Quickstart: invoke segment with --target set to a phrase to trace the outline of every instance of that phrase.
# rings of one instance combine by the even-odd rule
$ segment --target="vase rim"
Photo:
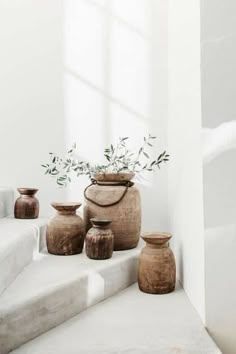
[[[107,226],[112,223],[112,220],[111,219],[101,218],[91,218],[90,220],[93,225],[98,226]]]
[[[61,211],[72,211],[77,209],[83,204],[79,202],[51,202],[51,206],[55,208],[56,210]]]
[[[94,176],[95,180],[100,181],[114,182],[121,181],[129,181],[133,179],[135,175],[135,173],[130,171],[131,172],[123,172],[117,173],[119,172],[107,173],[96,173]]]
[[[33,195],[37,193],[38,191],[38,189],[36,188],[21,187],[19,187],[21,188],[17,188],[17,189],[20,194]]]
[[[146,232],[141,235],[141,236],[144,241],[148,243],[159,245],[161,245],[165,243],[171,239],[173,235],[167,232]]]

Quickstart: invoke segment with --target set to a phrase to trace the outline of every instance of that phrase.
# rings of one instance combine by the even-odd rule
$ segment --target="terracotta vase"
[[[136,247],[140,239],[141,221],[141,204],[139,191],[131,181],[134,176],[134,173],[113,173],[109,174],[97,174],[92,184],[86,188],[84,194],[85,198],[84,209],[84,218],[86,230],[87,232],[91,227],[90,219],[95,218],[108,219],[112,220],[111,228],[114,235],[114,250],[126,250]]]
[[[47,226],[46,239],[48,252],[57,255],[68,255],[77,254],[82,252],[84,242],[85,234],[84,223],[81,217],[76,214],[76,210],[81,206],[81,203],[53,203],[51,204],[57,211],[56,215],[51,218]]]
[[[38,218],[39,212],[39,202],[35,195],[37,193],[38,189],[32,188],[17,188],[18,192],[20,193],[20,197],[16,200],[14,208],[14,214],[15,218],[20,219],[33,219]]]
[[[114,236],[109,226],[111,224],[111,220],[99,219],[94,218],[90,220],[93,226],[87,233],[85,240],[86,249],[86,253],[89,258],[99,260],[111,258],[113,253],[114,243]]]
[[[146,242],[146,246],[142,250],[139,258],[138,273],[138,282],[140,290],[146,293],[157,294],[165,294],[171,292],[175,289],[176,275],[176,270],[175,259],[172,251],[169,247],[169,243],[168,242],[172,236],[167,233],[162,233],[155,232],[151,233],[145,233],[142,237],[145,242]]]

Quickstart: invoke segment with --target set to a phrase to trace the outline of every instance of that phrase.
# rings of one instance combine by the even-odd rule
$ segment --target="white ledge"
[[[89,307],[126,288],[137,280],[137,262],[140,249],[132,249],[134,250],[114,252],[112,259],[101,261],[96,261],[88,259],[85,254],[81,254],[72,256],[56,256],[46,253],[42,253],[28,266],[23,271],[0,297],[0,353],[4,354],[69,319]]]

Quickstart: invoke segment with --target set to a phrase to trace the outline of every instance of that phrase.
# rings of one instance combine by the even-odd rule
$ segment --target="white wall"
[[[119,136],[130,136],[134,144],[142,142],[142,137],[149,133],[158,136],[156,154],[162,151],[167,145],[167,9],[167,3],[160,0],[106,0],[102,1],[86,0],[67,0],[64,2],[65,10],[65,107],[68,146],[77,140],[81,156],[94,161],[101,161],[104,147],[108,144],[115,142]],[[143,212],[143,230],[167,230],[167,165],[155,174],[149,174],[145,185],[141,185]],[[68,198],[83,199],[82,191],[88,182],[85,178],[72,183]]]
[[[168,148],[172,158],[169,168],[168,184],[169,202],[169,211],[170,231],[174,234],[173,245],[177,259],[178,275],[190,300],[198,311],[203,321],[205,316],[205,292],[204,283],[205,279],[204,256],[204,233],[203,210],[202,169],[201,142],[201,99],[200,94],[201,90],[200,83],[200,2],[195,0],[169,0],[169,7],[169,97]]]
[[[40,164],[48,159],[48,152],[52,150],[56,151],[63,150],[64,138],[62,71],[62,5],[60,0],[42,0],[38,1],[28,0],[0,0],[0,129],[0,186],[21,187],[36,187],[40,190],[38,194],[41,206],[41,213],[46,214],[52,212],[49,203],[53,200],[62,198],[62,192],[58,191],[54,183],[44,176]]]
[[[235,257],[236,245],[236,217],[236,190],[235,186],[236,172],[235,162],[236,158],[236,102],[235,98],[236,86],[236,1],[230,0],[225,2],[220,0],[201,0],[201,52],[202,74],[202,107],[205,142],[204,175],[204,205],[206,248],[206,324],[211,334],[224,353],[231,354],[236,353],[236,339],[235,335],[236,321],[236,279],[233,272],[236,267]]]

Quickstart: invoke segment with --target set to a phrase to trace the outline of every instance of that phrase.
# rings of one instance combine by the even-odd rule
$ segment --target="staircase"
[[[59,353],[63,354],[82,353],[178,353],[215,354],[221,353],[209,336],[189,303],[184,291],[179,287],[177,291],[169,295],[163,296],[154,296],[140,293],[135,284],[137,278],[137,264],[140,247],[127,251],[114,252],[112,259],[101,261],[95,261],[87,258],[85,254],[64,257],[47,254],[45,246],[46,219],[28,220],[17,220],[12,217],[13,207],[13,192],[8,189],[0,189],[0,350],[0,354],[5,354],[19,347],[12,353],[48,354]],[[121,342],[117,345],[117,339],[121,335]],[[104,330],[108,336],[108,341],[105,340]],[[67,342],[71,335],[75,340]],[[102,343],[98,345],[99,339],[103,338]],[[197,345],[200,345],[201,351],[197,350]],[[183,321],[182,312],[187,320]],[[148,345],[150,337],[152,342]]]

